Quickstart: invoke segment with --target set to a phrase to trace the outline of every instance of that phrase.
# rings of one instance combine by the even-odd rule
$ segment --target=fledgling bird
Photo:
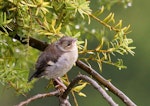
[[[35,66],[36,72],[29,78],[29,82],[34,78],[39,78],[44,76],[45,77],[49,79],[55,79],[62,76],[68,72],[73,66],[76,61],[77,61],[78,55],[78,50],[77,45],[76,43],[77,39],[71,37],[65,36],[64,36],[54,43],[48,45],[48,46],[44,51],[39,57],[37,61]]]

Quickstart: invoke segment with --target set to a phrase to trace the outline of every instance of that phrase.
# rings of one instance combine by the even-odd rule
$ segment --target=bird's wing
[[[42,52],[37,61],[36,64],[35,69],[36,67],[36,71],[29,79],[30,82],[32,79],[32,78],[37,77],[37,78],[43,76],[43,74],[42,74],[45,70],[46,67],[52,65],[53,65],[57,62],[58,58],[64,53],[54,44],[50,44],[44,51],[45,52]]]

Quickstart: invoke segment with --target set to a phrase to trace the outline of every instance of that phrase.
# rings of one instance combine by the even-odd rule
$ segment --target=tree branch
[[[71,106],[70,102],[68,101],[69,99],[69,97],[66,97],[65,99],[60,96],[59,99],[59,101],[60,105],[58,106]]]
[[[129,99],[124,93],[117,88],[109,81],[104,78],[98,73],[93,69],[81,61],[79,59],[76,63],[78,67],[79,67],[86,72],[91,75],[93,75],[91,76],[101,84],[108,88],[111,92],[118,96],[127,106],[136,106],[136,104]]]
[[[13,38],[19,41],[20,43],[22,43],[22,44],[28,44],[29,43],[30,46],[41,51],[44,51],[46,47],[49,45],[46,42],[42,42],[43,41],[38,40],[31,37],[29,37],[29,40],[27,41],[27,38],[22,38],[20,36],[16,34],[15,36],[11,36],[11,35],[9,35],[11,38]],[[29,42],[28,42],[29,41]]]
[[[59,106],[71,106],[70,102],[69,101],[69,97],[66,97],[65,99],[60,96],[61,94],[62,93],[58,90],[55,90],[55,91],[47,93],[39,94],[36,95],[26,100],[21,102],[17,105],[15,106],[22,106],[26,105],[35,100],[48,97],[53,96],[58,96],[59,98],[59,102],[60,100],[59,104],[60,102]]]
[[[75,79],[74,78],[72,82],[71,80],[71,82],[64,93],[63,92],[62,98],[66,99],[68,94],[69,94],[71,90],[74,86],[76,84],[81,80],[83,80],[89,83],[97,90],[101,93],[104,98],[105,99],[106,99],[111,106],[118,106],[118,104],[116,104],[113,100],[106,92],[98,83],[89,77],[85,75],[78,75]]]
[[[79,60],[77,60],[76,65],[83,70],[89,74],[93,76],[92,77],[96,80],[97,80],[97,82],[103,85],[108,88],[111,92],[118,96],[127,106],[136,106],[136,104],[129,99],[124,93],[117,88],[109,81],[104,78],[93,69],[81,61]],[[30,46],[39,50],[42,51],[46,48],[48,44],[46,43],[44,43],[31,37],[29,37],[29,43]],[[25,40],[23,40],[27,38],[22,38],[18,35],[14,35],[16,36],[9,36],[16,39],[22,43],[23,44],[27,44],[28,42]]]
[[[57,89],[56,91],[50,92],[51,93],[38,94],[30,98],[25,101],[21,102],[17,105],[15,106],[22,106],[26,105],[31,102],[37,99],[43,98],[47,97],[60,95],[58,94],[60,93]]]

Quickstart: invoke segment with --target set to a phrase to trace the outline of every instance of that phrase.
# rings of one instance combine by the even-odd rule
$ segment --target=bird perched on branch
[[[35,69],[36,67],[36,72],[29,78],[29,82],[34,78],[39,78],[44,76],[45,77],[49,79],[57,79],[57,78],[62,76],[68,72],[72,67],[77,60],[78,56],[78,52],[77,45],[76,43],[77,39],[71,37],[65,36],[64,36],[54,43],[48,45],[48,47],[42,52],[37,61],[36,64]]]

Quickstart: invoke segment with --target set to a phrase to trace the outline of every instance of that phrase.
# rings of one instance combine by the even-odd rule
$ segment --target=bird
[[[57,41],[48,45],[45,50],[41,53],[37,60],[36,64],[35,65],[35,70],[36,70],[29,79],[28,82],[29,82],[34,78],[39,78],[44,77],[48,79],[53,79],[57,81],[58,82],[57,78],[61,77],[67,73],[73,66],[77,60],[78,58],[78,54],[77,39],[72,37],[67,36],[63,36]]]

